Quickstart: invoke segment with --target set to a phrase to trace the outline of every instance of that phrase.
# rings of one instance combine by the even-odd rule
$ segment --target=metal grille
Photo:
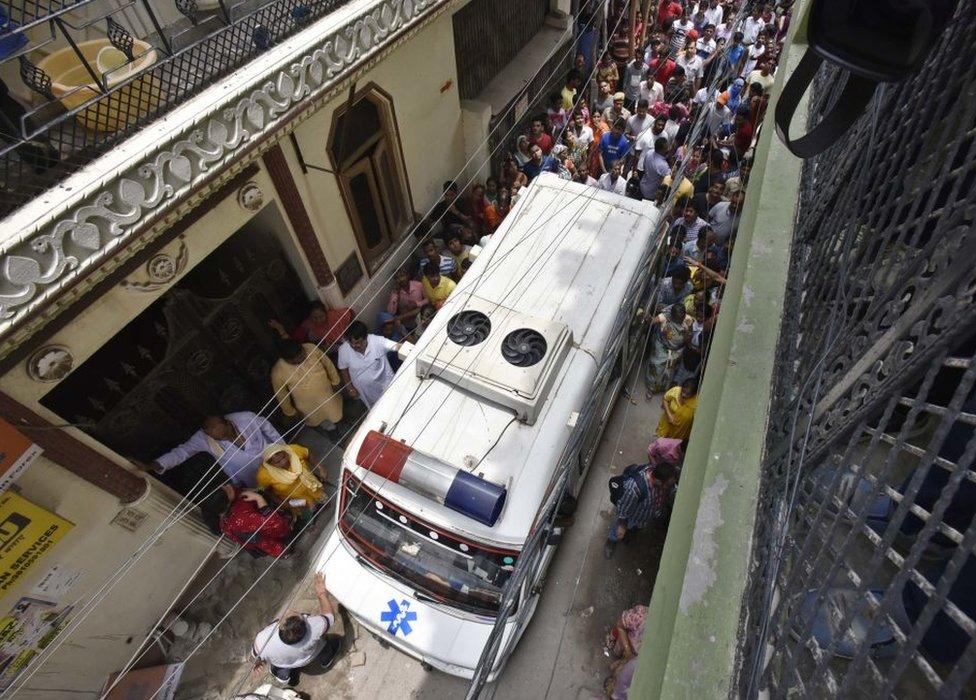
[[[1,4],[8,20],[23,29],[29,28],[41,22],[52,19],[94,0],[9,0]],[[0,29],[0,37],[11,32],[12,27]]]
[[[976,332],[973,296],[976,283],[976,198],[976,65],[966,49],[976,40],[976,5],[962,2],[957,16],[925,67],[910,81],[881,89],[858,125],[830,150],[805,164],[795,229],[784,327],[780,339],[754,554],[755,572],[747,594],[739,690],[744,694],[889,697],[958,696],[975,692],[973,674],[976,663],[976,472]],[[816,122],[830,109],[844,83],[836,71],[824,69],[812,92],[810,120]]]
[[[206,20],[192,25],[186,17],[167,27],[158,26],[153,4],[164,0],[137,0],[158,29],[152,36],[143,38],[152,48],[135,57],[137,67],[143,55],[150,65],[117,82],[79,59],[93,79],[87,93],[74,92],[74,97],[90,93],[90,97],[68,108],[51,94],[44,94],[44,103],[26,112],[8,100],[0,120],[0,217],[10,213],[189,98],[313,21],[329,14],[350,0],[270,0],[253,9],[256,2],[222,3],[234,20],[228,23],[224,10],[212,12]],[[66,0],[59,3],[20,3],[10,9],[13,19],[31,20],[26,13],[44,10],[48,15],[30,15],[39,21],[84,4],[100,4],[90,12],[99,18],[81,26],[70,25],[60,16],[51,21],[51,43],[75,47],[88,31],[107,32],[114,44],[131,47],[132,38],[120,11],[132,3],[108,5],[107,0],[71,3]],[[33,91],[43,93],[38,87],[50,86],[50,78],[25,59],[22,79]],[[37,47],[29,43],[6,59],[12,61]]]
[[[462,100],[476,97],[527,44],[543,26],[549,5],[548,0],[474,0],[456,13],[453,18],[459,94]]]

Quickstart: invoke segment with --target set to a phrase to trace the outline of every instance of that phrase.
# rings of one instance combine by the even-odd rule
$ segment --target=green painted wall
[[[712,346],[686,462],[654,590],[631,698],[719,698],[731,695],[736,673],[743,598],[748,577],[758,494],[777,343],[780,331],[801,165],[775,136],[772,117],[782,86],[807,47],[796,39],[805,27],[804,8],[798,8],[802,18],[794,24],[794,39],[785,47],[777,80],[757,148],[747,198],[732,260],[731,272]],[[806,113],[805,102],[797,110],[798,116]]]

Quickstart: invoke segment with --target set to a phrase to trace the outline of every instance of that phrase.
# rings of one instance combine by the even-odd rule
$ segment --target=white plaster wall
[[[51,700],[92,696],[99,691],[110,673],[123,667],[187,580],[211,551],[209,539],[176,527],[164,535],[77,628],[16,697]],[[149,515],[135,533],[109,523],[122,507],[115,498],[41,456],[17,482],[24,497],[74,523],[74,528],[29,570],[28,574],[0,599],[0,614],[6,614],[21,596],[28,595],[33,585],[55,563],[70,569],[87,572],[61,604],[82,600],[67,629],[82,619],[81,608],[121,566],[162,521],[168,508],[164,502],[134,504]]]
[[[468,163],[465,169],[464,177],[460,179],[460,184],[469,181],[484,182],[490,174],[489,166],[482,166],[490,160],[491,154],[487,141],[490,130],[490,125],[492,114],[492,108],[490,104],[479,100],[462,100],[463,130],[465,149],[465,156]]]
[[[440,196],[443,181],[455,177],[465,162],[465,147],[457,85],[452,21],[450,13],[445,13],[402,45],[357,81],[358,88],[374,82],[392,98],[414,210],[424,215]],[[342,199],[336,177],[331,174],[313,170],[303,174],[292,146],[286,138],[282,146],[330,266],[335,270],[358,248]],[[400,246],[395,246],[382,264],[341,299],[343,303],[363,312],[363,320],[372,327],[377,312],[385,303],[392,276],[417,241],[409,235]],[[345,91],[296,128],[295,135],[307,163],[333,170],[333,165],[326,150],[334,111],[345,104],[349,93]],[[363,271],[368,269],[360,255]]]
[[[78,697],[77,691],[96,692],[110,672],[121,667],[206,554],[211,542],[192,527],[175,526],[117,586],[111,595],[32,681],[22,697],[42,698]],[[422,214],[440,197],[442,181],[454,177],[464,162],[464,143],[457,89],[451,16],[447,13],[397,49],[359,81],[360,86],[373,81],[392,96],[414,208]],[[75,523],[75,527],[0,603],[0,615],[31,587],[54,562],[89,572],[71,595],[90,595],[124,562],[178,500],[171,490],[154,483],[150,502],[135,506],[151,514],[135,534],[109,523],[121,507],[115,498],[42,457],[17,482],[24,497]],[[166,292],[171,286],[152,292],[138,292],[116,287],[80,309],[75,318],[46,342],[68,346],[78,367],[126,324]],[[330,266],[335,270],[358,247],[333,175],[321,173],[302,174],[288,139],[281,143]],[[243,209],[231,194],[184,233],[190,256],[182,277],[255,215]],[[391,276],[413,248],[415,237],[407,235],[371,277],[367,276],[343,301],[362,311],[364,320],[371,326],[377,310],[385,304]],[[344,101],[338,97],[299,127],[298,134],[307,161],[331,168],[325,149],[334,109]],[[39,399],[54,387],[31,380],[22,362],[0,378],[4,391],[54,424],[65,420],[39,405]],[[128,461],[78,430],[68,429],[73,436],[122,465]],[[267,207],[280,206],[270,179],[263,169],[254,178],[264,193]],[[279,223],[281,237],[292,240],[294,254],[301,250],[281,207],[282,216],[261,217]],[[311,290],[313,277],[302,255],[290,255]],[[173,253],[180,245],[175,240],[164,249]]]
[[[119,583],[102,604],[30,683],[37,690],[22,697],[41,698],[79,697],[67,690],[98,691],[109,674],[123,665],[210,550],[214,539],[201,533],[194,514],[172,528]],[[153,479],[150,494],[134,506],[150,515],[135,534],[109,523],[122,507],[114,497],[74,475],[42,456],[18,479],[17,487],[25,498],[73,522],[75,526],[0,602],[1,616],[55,563],[88,571],[71,596],[90,596],[122,565],[179,501],[177,494]],[[189,259],[178,280],[230,236],[252,219],[279,227],[277,234],[294,248],[290,258],[309,289],[314,289],[310,272],[285,217],[270,210],[279,204],[269,176],[262,169],[253,179],[265,194],[266,206],[256,215],[240,207],[233,192],[184,233]],[[74,319],[47,342],[68,346],[77,368],[108,339],[172,287],[150,292],[135,292],[117,286],[83,308]],[[56,385],[31,380],[22,362],[0,378],[2,390],[54,424],[65,420],[40,405],[39,399]],[[126,460],[75,428],[67,432],[119,464],[128,465]],[[174,241],[161,250],[175,252],[179,244]],[[138,271],[129,278],[139,279]]]

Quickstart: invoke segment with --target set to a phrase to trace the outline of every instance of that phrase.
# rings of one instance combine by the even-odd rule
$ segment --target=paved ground
[[[663,531],[643,532],[627,545],[620,545],[613,561],[604,560],[602,546],[612,513],[606,487],[607,478],[628,464],[645,459],[647,444],[660,414],[659,399],[647,400],[640,385],[634,402],[623,396],[617,403],[583,489],[573,525],[569,527],[552,564],[539,606],[500,679],[486,691],[486,698],[602,698],[602,684],[610,666],[603,653],[604,637],[621,611],[637,603],[648,603],[663,544]],[[334,668],[323,676],[304,676],[299,688],[313,698],[378,698],[391,696],[431,699],[464,697],[468,682],[435,671],[425,672],[416,661],[393,649],[381,647],[372,636],[347,619],[343,627],[348,650]],[[255,630],[276,614],[276,608],[306,570],[303,560],[276,567],[267,577],[268,586],[261,586],[242,604],[240,611],[188,665],[179,699],[227,698],[237,686],[249,691],[261,679],[245,677],[244,666],[249,640]],[[233,596],[244,580],[262,571],[267,564],[254,560],[241,563],[223,590],[223,595]],[[296,608],[312,610],[316,606],[306,587]]]

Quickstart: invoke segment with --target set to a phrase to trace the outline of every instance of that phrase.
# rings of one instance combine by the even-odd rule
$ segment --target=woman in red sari
[[[271,507],[260,492],[248,489],[237,489],[226,483],[221,491],[217,492],[212,501],[204,505],[204,515],[212,529],[216,529],[233,542],[241,545],[254,556],[268,555],[276,558],[283,555],[288,545],[292,529],[292,522],[287,509]]]

